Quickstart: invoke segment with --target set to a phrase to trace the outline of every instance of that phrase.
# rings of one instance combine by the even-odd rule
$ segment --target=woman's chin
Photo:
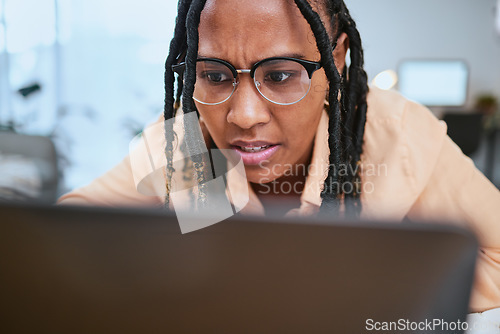
[[[276,175],[273,175],[266,170],[263,170],[260,172],[252,170],[248,170],[250,169],[245,167],[246,175],[248,182],[256,184],[265,184],[273,181],[280,177]]]

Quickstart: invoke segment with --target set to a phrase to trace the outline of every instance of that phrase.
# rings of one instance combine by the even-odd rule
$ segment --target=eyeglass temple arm
[[[173,72],[178,74],[182,76],[185,70],[185,63],[183,62],[184,63],[176,64],[172,65],[171,67]]]

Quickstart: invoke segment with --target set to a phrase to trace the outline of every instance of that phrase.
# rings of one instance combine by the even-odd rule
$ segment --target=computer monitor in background
[[[459,107],[464,105],[467,99],[468,77],[468,68],[465,62],[461,60],[405,60],[400,63],[398,70],[398,87],[401,94],[410,99],[427,106]]]

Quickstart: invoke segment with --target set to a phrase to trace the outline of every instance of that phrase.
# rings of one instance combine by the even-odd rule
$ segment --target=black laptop
[[[467,231],[448,225],[376,222],[332,222],[321,220],[266,219],[262,217],[235,217],[198,231],[182,235],[175,216],[156,211],[120,210],[90,208],[5,206],[0,207],[0,333],[357,333],[459,333],[467,311],[477,249],[476,238]]]

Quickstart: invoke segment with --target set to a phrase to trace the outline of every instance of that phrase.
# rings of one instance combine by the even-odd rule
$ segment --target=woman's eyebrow
[[[290,54],[285,54],[277,56],[278,57],[283,57],[292,58],[303,59],[307,58],[302,54],[298,53],[288,53]]]
[[[303,54],[297,53],[285,53],[283,54],[278,54],[271,56],[267,57],[263,57],[258,59],[253,63],[255,63],[261,60],[270,58],[279,57],[291,58],[302,59],[306,59],[306,58]],[[202,54],[198,54],[198,59],[203,58],[212,58],[219,59],[223,60],[228,61],[227,59],[216,57],[207,56]]]
[[[215,57],[206,56],[202,54],[198,54],[198,58],[217,58]]]

